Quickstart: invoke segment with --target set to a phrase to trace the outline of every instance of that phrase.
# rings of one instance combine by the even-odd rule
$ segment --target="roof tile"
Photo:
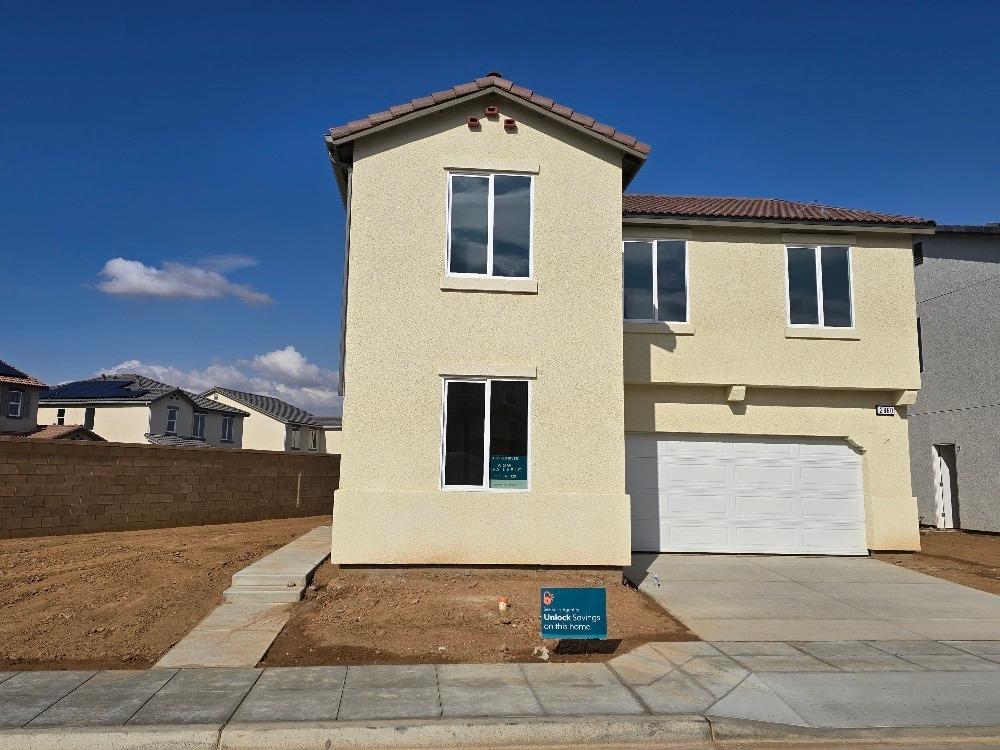
[[[455,98],[456,94],[452,89],[449,89],[444,91],[434,92],[431,96],[435,102],[440,102],[447,101],[451,99]]]
[[[515,84],[511,86],[510,92],[515,95],[522,98],[531,100],[529,99],[532,95],[532,90]]]
[[[531,102],[546,109],[551,109],[554,105],[554,101],[550,98],[537,94],[532,94],[530,98]]]
[[[934,221],[925,218],[829,206],[816,203],[805,203],[778,199],[693,196],[647,195],[625,194],[623,198],[623,216],[651,216],[758,220],[801,221],[825,224],[855,224],[913,226],[934,226]]]
[[[479,88],[475,83],[466,83],[457,85],[453,87],[454,91],[459,95],[467,94],[472,93],[478,90]]]
[[[434,100],[432,96],[426,96],[413,99],[409,102],[413,105],[414,109],[418,109],[433,105],[434,104]]]
[[[614,128],[608,125],[598,122],[594,122],[590,127],[595,131],[599,133],[608,137],[612,137],[616,132]]]
[[[389,110],[394,117],[402,116],[413,111],[413,105],[408,102],[403,104],[392,106]]]

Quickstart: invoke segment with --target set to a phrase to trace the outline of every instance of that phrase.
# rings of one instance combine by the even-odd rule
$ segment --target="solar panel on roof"
[[[23,378],[28,376],[26,374],[9,365],[4,362],[0,361],[0,375],[11,377],[19,377]]]
[[[50,389],[42,394],[42,399],[134,399],[141,397],[147,391],[130,389],[131,381],[107,380],[86,380],[69,383]]]

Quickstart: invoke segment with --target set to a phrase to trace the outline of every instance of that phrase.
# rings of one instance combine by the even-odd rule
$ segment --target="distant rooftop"
[[[216,387],[204,392],[201,396],[206,397],[214,393],[223,395],[247,407],[287,424],[313,426],[321,426],[319,419],[311,413],[275,397],[223,388]]]
[[[41,402],[91,401],[98,402],[125,402],[148,403],[170,393],[180,392],[190,399],[201,410],[240,416],[250,416],[245,411],[204,398],[199,395],[142,375],[131,373],[123,373],[70,382],[43,391],[39,398]]]
[[[936,229],[937,233],[955,233],[970,234],[993,235],[1000,235],[1000,222],[990,222],[983,225],[938,225]]]
[[[4,361],[0,359],[0,382],[18,385],[33,387],[46,388],[46,384],[30,375],[16,368]]]
[[[342,425],[342,417],[338,416],[317,416],[316,419],[322,427],[333,428],[340,428]]]

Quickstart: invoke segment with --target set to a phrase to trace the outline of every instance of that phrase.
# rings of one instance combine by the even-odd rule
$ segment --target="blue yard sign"
[[[540,590],[541,602],[541,638],[546,639],[607,639],[606,588],[544,588]]]

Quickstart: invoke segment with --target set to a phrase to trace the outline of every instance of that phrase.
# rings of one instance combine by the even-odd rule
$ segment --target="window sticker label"
[[[495,455],[490,457],[489,485],[491,489],[527,489],[527,456]]]

